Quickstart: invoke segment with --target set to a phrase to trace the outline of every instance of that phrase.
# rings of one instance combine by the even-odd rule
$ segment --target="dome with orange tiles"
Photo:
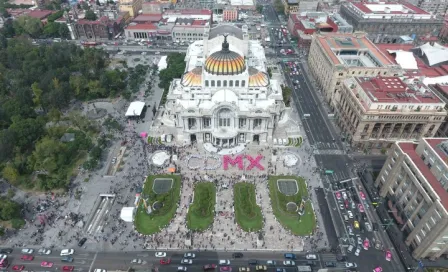
[[[205,71],[211,74],[216,75],[237,75],[242,73],[246,70],[246,66],[245,61],[243,57],[237,53],[229,49],[229,44],[227,41],[227,36],[224,36],[224,41],[222,44],[222,50],[215,52],[208,57],[205,62]]]
[[[182,76],[181,85],[187,87],[196,87],[201,86],[202,82],[202,67],[197,67],[186,73]]]
[[[266,73],[262,72],[257,69],[250,67],[249,68],[249,87],[265,87],[269,85],[269,77]]]

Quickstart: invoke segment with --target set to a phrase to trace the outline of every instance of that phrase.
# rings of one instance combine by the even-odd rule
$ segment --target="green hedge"
[[[187,216],[187,225],[189,229],[197,231],[204,231],[213,223],[215,212],[216,192],[216,188],[214,183],[210,182],[200,182],[195,185],[194,194],[194,202],[189,208]]]
[[[256,203],[256,196],[255,185],[243,182],[241,182],[234,185],[235,216],[238,224],[244,231],[257,231],[262,229],[263,225],[263,219],[261,209]]]

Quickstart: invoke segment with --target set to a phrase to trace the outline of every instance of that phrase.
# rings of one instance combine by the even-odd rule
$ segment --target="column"
[[[391,137],[391,135],[396,125],[397,124],[392,124],[390,132],[389,132],[387,136],[386,134],[386,139],[390,139]]]
[[[411,188],[416,187],[411,184],[409,185],[408,186],[408,187],[404,192],[398,201],[400,203],[402,203],[405,198],[408,194],[411,189]]]
[[[412,125],[410,129],[407,137],[405,138],[410,138],[410,137],[412,134],[417,124],[412,124]]]
[[[402,127],[401,127],[399,132],[396,134],[398,134],[397,138],[401,138],[404,131],[404,129],[406,125],[406,123],[401,123],[402,125]]]
[[[409,246],[411,244],[412,240],[414,240],[417,233],[419,233],[428,220],[434,212],[436,209],[436,204],[433,203],[426,213],[421,219],[419,222],[408,236],[405,241],[405,244]]]
[[[383,122],[380,126],[379,130],[378,131],[377,137],[375,138],[381,138],[383,130],[384,130],[385,125]]]
[[[412,222],[419,211],[425,202],[424,198],[418,205],[416,209],[413,212],[409,218],[409,219],[403,226],[401,230],[402,232],[408,224]]]

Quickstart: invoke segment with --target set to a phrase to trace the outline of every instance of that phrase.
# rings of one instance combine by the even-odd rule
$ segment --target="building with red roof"
[[[421,259],[428,258],[434,260],[448,253],[448,241],[446,235],[448,231],[448,138],[422,138],[417,141],[397,141],[390,150],[388,158],[385,163],[374,184],[379,190],[379,195],[384,199],[383,203],[390,212],[399,228],[405,235],[405,242],[412,250],[412,254],[415,259]]]
[[[406,2],[346,2],[341,5],[340,12],[341,16],[345,18],[347,22],[353,25],[354,31],[364,31],[368,33],[370,39],[376,43],[396,43],[400,42],[401,36],[408,36],[413,40],[420,40],[421,37],[437,37],[443,25],[443,18],[429,13],[424,10]]]
[[[337,122],[352,146],[363,149],[375,149],[390,148],[396,140],[417,140],[423,137],[433,137],[444,121],[448,113],[444,110],[446,103],[429,88],[419,80],[413,79],[402,80],[400,77],[394,76],[385,77],[381,76],[373,77],[354,76],[343,80],[338,102],[335,111],[339,117]]]
[[[119,33],[120,29],[119,21],[109,19],[106,15],[94,21],[92,21],[85,19],[80,19],[74,22],[74,27],[75,37],[81,40],[100,41],[113,38]]]
[[[16,18],[20,16],[28,16],[39,19],[39,20],[44,21],[49,16],[56,11],[49,10],[33,9],[35,10],[18,8],[18,9],[13,8],[9,8],[8,10],[7,8],[8,15],[9,13],[11,17]]]

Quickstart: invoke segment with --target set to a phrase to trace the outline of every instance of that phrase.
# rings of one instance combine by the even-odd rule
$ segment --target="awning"
[[[137,101],[133,101],[128,108],[126,113],[125,116],[129,117],[136,116],[140,116],[145,106],[145,102]]]

